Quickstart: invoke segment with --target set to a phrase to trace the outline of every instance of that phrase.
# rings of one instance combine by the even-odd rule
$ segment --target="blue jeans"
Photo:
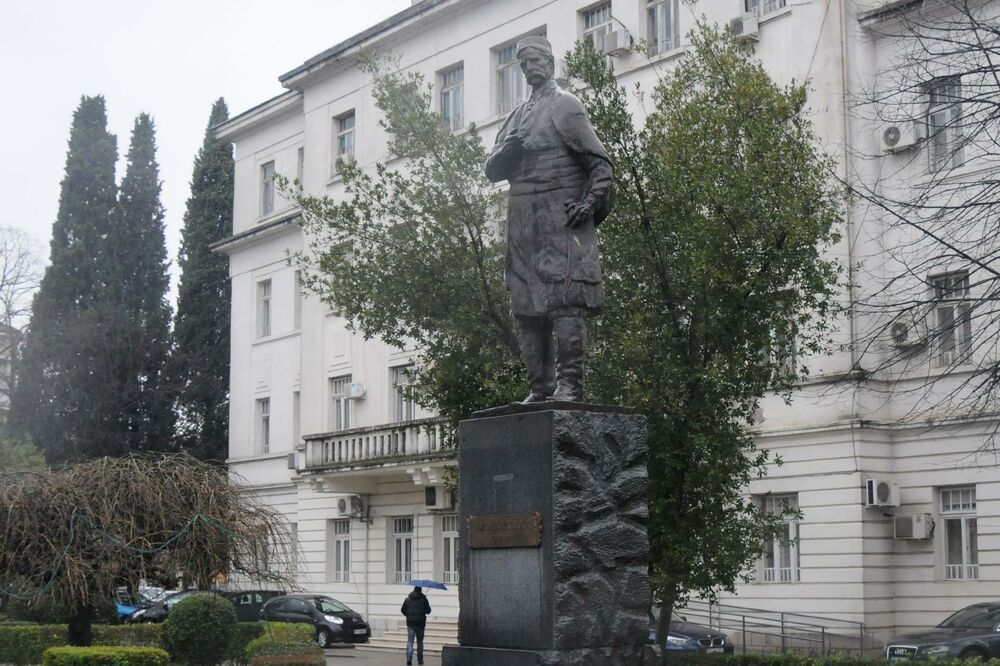
[[[425,626],[407,626],[407,640],[406,657],[408,663],[412,662],[414,637],[416,637],[417,643],[417,654],[418,662],[423,662],[423,644],[424,640]]]

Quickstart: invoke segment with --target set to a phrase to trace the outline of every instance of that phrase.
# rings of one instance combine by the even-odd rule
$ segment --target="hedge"
[[[169,655],[163,649],[148,647],[107,646],[90,646],[88,647],[52,647],[44,651],[42,662],[42,666],[168,666],[170,659]]]
[[[262,635],[249,642],[245,649],[245,660],[252,665],[257,657],[322,657],[323,653],[315,640],[315,629],[311,624],[301,623],[284,623],[270,622],[265,624]]]
[[[106,625],[92,625],[93,645],[114,646],[154,647],[163,648],[162,633],[162,624],[144,623],[142,624]]]
[[[0,625],[0,663],[24,665],[29,664],[39,664],[42,660],[42,656],[46,649],[56,646],[62,646],[68,644],[68,628],[64,625],[17,625]]]
[[[320,650],[320,654],[304,655],[264,655],[256,656],[249,662],[249,666],[325,666],[325,658]]]

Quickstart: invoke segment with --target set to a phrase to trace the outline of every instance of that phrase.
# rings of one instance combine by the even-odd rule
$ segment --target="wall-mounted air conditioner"
[[[357,382],[353,382],[348,385],[346,397],[351,400],[359,400],[364,399],[366,392],[366,388],[364,384]]]
[[[865,504],[869,507],[894,507],[898,506],[900,502],[899,493],[899,487],[897,483],[881,479],[871,478],[866,480]]]
[[[927,323],[924,317],[908,313],[903,313],[890,325],[890,335],[892,343],[897,349],[912,349],[924,346],[927,342],[929,336]]]
[[[902,121],[886,124],[879,132],[878,137],[882,153],[893,153],[905,151],[917,145],[920,140],[919,125],[911,121]]]
[[[745,13],[730,20],[729,27],[731,33],[737,41],[755,41],[759,40],[759,20],[757,14],[752,13]]]
[[[452,509],[452,494],[446,486],[436,485],[434,486],[429,486],[425,488],[425,506],[430,509]]]
[[[337,515],[343,517],[360,516],[363,511],[363,504],[360,496],[356,495],[351,495],[338,498],[337,503]]]
[[[611,56],[622,56],[626,55],[631,51],[633,44],[633,39],[627,30],[619,29],[608,32],[605,37],[604,48],[604,54]]]
[[[927,539],[932,536],[934,523],[931,514],[926,513],[897,516],[894,519],[894,539],[901,540],[910,540]]]

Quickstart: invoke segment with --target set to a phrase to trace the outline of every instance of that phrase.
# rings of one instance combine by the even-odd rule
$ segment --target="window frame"
[[[447,129],[451,131],[461,131],[464,127],[464,61],[458,63],[439,72],[438,77],[440,88],[438,99],[442,121]],[[449,79],[459,72],[460,77],[456,80]],[[455,108],[457,99],[457,114]]]
[[[332,519],[328,521],[328,528],[330,532],[329,555],[331,559],[328,578],[329,582],[351,583],[351,566],[352,562],[351,541],[351,518],[345,519]]]
[[[332,132],[331,149],[332,156],[330,170],[331,176],[336,176],[339,172],[337,168],[337,162],[342,159],[356,161],[357,118],[356,110],[352,108],[332,118],[331,125]],[[346,121],[350,121],[350,127],[345,127]]]
[[[273,159],[261,164],[260,169],[260,185],[261,189],[259,213],[260,217],[265,217],[275,212],[275,162]]]
[[[681,39],[680,22],[680,7],[679,0],[646,0],[646,11],[647,43],[649,55],[654,56],[664,54],[679,48]],[[670,36],[666,35],[657,18],[669,15]]]
[[[391,533],[392,549],[390,555],[393,564],[392,575],[392,582],[399,583],[407,583],[414,578],[414,571],[413,548],[416,530],[416,522],[413,514],[404,516],[393,516],[389,517]],[[401,529],[408,524],[409,531]]]
[[[271,302],[273,294],[273,285],[271,277],[256,281],[256,305],[255,309],[256,317],[256,338],[265,338],[271,336],[273,331],[272,312]]]
[[[601,53],[605,51],[607,33],[612,32],[614,23],[612,12],[612,2],[608,0],[579,11],[582,29],[580,40],[582,41],[593,36],[593,42],[596,49]],[[606,15],[601,22],[588,25],[592,18],[601,18],[600,13],[606,11]]]
[[[412,373],[406,371],[415,369],[414,363],[403,365],[389,367],[390,377],[390,395],[392,396],[390,420],[394,423],[398,423],[415,420],[417,407],[414,395],[415,380]]]
[[[785,515],[782,520],[783,526],[787,526],[786,536],[777,536],[769,542],[765,542],[765,549],[758,560],[755,582],[759,584],[791,584],[801,582],[801,572],[799,542],[800,536],[799,532],[800,518]],[[765,514],[776,515],[790,509],[800,511],[798,493],[769,493],[754,497],[760,510]],[[782,559],[787,554],[788,567],[780,566]],[[768,553],[773,565],[768,567]]]
[[[960,167],[965,163],[964,150],[964,139],[960,123],[962,116],[962,77],[958,75],[935,78],[926,84],[925,89],[927,105],[925,120],[925,126],[928,148],[928,169],[932,173]]]
[[[442,582],[449,584],[456,584],[460,583],[459,576],[458,556],[460,551],[459,544],[459,514],[446,514],[441,516],[441,551],[442,555],[441,566]]]
[[[348,395],[348,389],[352,381],[352,374],[330,377],[328,381],[329,398],[328,403],[330,410],[328,424],[330,432],[342,432],[350,429],[352,421],[352,401]]]
[[[972,347],[972,301],[970,291],[970,272],[966,270],[957,270],[928,277],[931,291],[933,336],[931,356],[932,366],[939,369],[968,363]]]
[[[270,396],[255,398],[255,448],[257,453],[262,455],[270,453]]]
[[[780,10],[786,8],[787,4],[786,0],[744,0],[744,10],[748,13],[753,13],[759,16],[763,16]]]
[[[978,554],[978,519],[976,485],[963,486],[946,487],[938,489],[938,514],[942,524],[941,553],[943,579],[947,581],[959,581],[978,580],[979,567]],[[949,563],[950,543],[949,523],[958,523],[959,529],[961,563]],[[958,496],[957,508],[953,499]]]

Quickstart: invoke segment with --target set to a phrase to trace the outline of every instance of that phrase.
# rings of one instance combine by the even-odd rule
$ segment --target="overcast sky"
[[[135,115],[145,111],[154,117],[172,278],[171,291],[176,292],[176,257],[195,153],[201,144],[212,103],[222,95],[233,116],[283,91],[276,77],[318,53],[410,5],[410,0],[29,0],[0,0],[0,72],[5,93],[0,109],[0,225],[26,229],[38,241],[40,254],[46,263],[52,224],[56,216],[72,115],[83,95],[104,95],[108,111],[110,131],[117,136],[120,159],[116,176],[121,179]]]

